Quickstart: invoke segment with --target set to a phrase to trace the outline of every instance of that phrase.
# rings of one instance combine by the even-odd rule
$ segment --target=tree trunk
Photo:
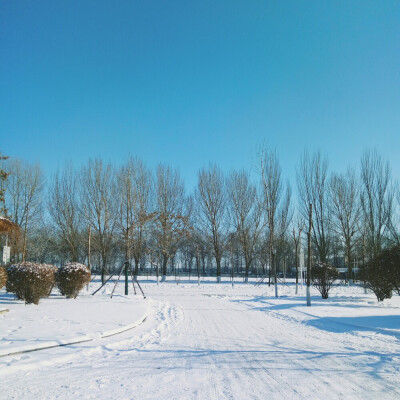
[[[71,261],[74,262],[78,262],[78,257],[77,250],[74,246],[72,253]]]
[[[198,286],[200,286],[200,262],[198,252],[197,250],[196,257],[196,262],[197,274],[198,282]]]
[[[105,281],[106,267],[106,262],[107,264],[106,256],[104,251],[102,251],[102,266],[101,275],[102,283],[103,285]]]
[[[125,275],[125,295],[127,296],[129,292],[128,287],[128,271],[130,268],[130,262],[126,260],[124,269]]]
[[[272,263],[274,271],[274,281],[275,297],[278,298],[278,294],[277,277],[277,264],[275,260],[275,256],[273,252],[272,254]]]
[[[161,282],[165,282],[166,280],[167,270],[167,266],[169,257],[168,256],[164,254],[163,256],[162,273],[162,277]]]
[[[23,248],[22,261],[25,262],[26,256],[27,238],[27,234],[28,216],[28,210],[26,210],[26,215],[24,231],[23,242]]]
[[[221,282],[221,260],[219,256],[217,259],[216,257],[217,269],[216,273],[217,283],[219,283]]]
[[[271,277],[272,267],[271,256],[269,262],[268,278],[268,286],[272,285],[271,284]]]
[[[105,281],[105,269],[103,265],[102,264],[101,275],[101,281],[103,285]]]
[[[245,283],[248,283],[249,271],[250,267],[250,263],[246,260],[245,261]]]
[[[134,261],[135,260],[134,276],[136,277],[138,276],[139,262],[139,258],[135,257]]]
[[[309,204],[309,221],[308,242],[308,250],[307,271],[307,306],[311,306],[310,288],[311,280],[311,239],[312,219],[312,204]]]
[[[353,284],[353,274],[351,261],[351,251],[349,243],[347,246],[347,251],[348,269],[348,278],[349,286],[352,286]]]
[[[295,260],[296,276],[296,288],[295,293],[297,296],[298,292],[298,261],[298,245],[296,245],[295,252]]]

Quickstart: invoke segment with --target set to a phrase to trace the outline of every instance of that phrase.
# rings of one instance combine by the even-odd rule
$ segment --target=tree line
[[[152,172],[141,159],[130,157],[123,166],[117,167],[100,159],[89,160],[83,167],[77,169],[68,163],[46,182],[40,165],[32,165],[24,161],[1,157],[0,212],[20,227],[20,231],[9,237],[11,248],[11,262],[29,261],[44,262],[60,265],[67,261],[85,263],[102,275],[102,279],[127,260],[132,263],[135,275],[157,272],[165,280],[167,275],[180,273],[215,277],[219,282],[222,275],[242,276],[246,282],[250,276],[268,276],[271,281],[276,283],[282,275],[288,274],[294,269],[298,271],[301,248],[306,247],[306,233],[310,228],[311,262],[330,263],[337,267],[347,267],[347,277],[351,283],[354,276],[353,267],[362,264],[379,254],[383,249],[400,244],[399,219],[400,194],[398,185],[392,177],[389,164],[374,150],[364,151],[357,169],[348,168],[344,173],[329,172],[327,159],[319,151],[312,153],[304,152],[298,164],[296,196],[293,196],[290,184],[283,180],[281,166],[276,151],[264,147],[257,156],[257,176],[254,180],[247,170],[239,170],[225,174],[215,163],[199,170],[196,188],[188,195],[178,170],[161,164]],[[312,208],[312,221],[309,225],[310,203]]]

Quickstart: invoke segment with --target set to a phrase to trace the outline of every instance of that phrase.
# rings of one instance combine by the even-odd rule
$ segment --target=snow
[[[0,304],[7,304],[9,311],[8,315],[0,319],[0,357],[8,354],[34,350],[40,348],[52,347],[57,345],[90,340],[112,335],[132,328],[147,315],[147,304],[140,302],[139,298],[126,298],[119,295],[110,300],[108,296],[96,297],[87,293],[75,299],[66,299],[58,295],[53,295],[47,299],[41,299],[38,306],[31,304],[26,305],[21,301],[13,301],[13,295],[9,294],[1,297]]]
[[[42,299],[39,305],[25,305],[0,291],[0,307],[11,311],[0,315],[0,352],[54,342],[58,344],[74,339],[89,339],[85,342],[0,357],[0,399],[69,399],[73,397],[87,399],[319,399],[396,399],[400,396],[400,296],[378,303],[372,293],[364,294],[362,287],[333,287],[328,300],[322,300],[317,291],[312,289],[312,307],[305,307],[305,286],[296,296],[294,285],[279,287],[280,298],[273,297],[273,286],[236,283],[234,287],[227,281],[217,285],[211,280],[200,284],[181,280],[178,285],[172,280],[158,285],[153,281],[141,281],[147,298],[133,295],[123,296],[123,285],[119,285],[111,300],[108,294],[112,286],[92,296],[86,291],[76,299],[66,299],[54,293],[49,299]],[[99,285],[91,283],[91,291]]]

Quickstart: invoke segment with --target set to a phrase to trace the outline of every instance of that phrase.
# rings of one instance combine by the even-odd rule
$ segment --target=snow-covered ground
[[[279,299],[273,297],[273,287],[237,283],[233,288],[228,281],[219,285],[211,281],[204,282],[198,287],[196,283],[181,280],[178,286],[173,280],[157,286],[154,282],[141,282],[147,298],[136,295],[123,296],[123,285],[118,286],[116,295],[110,300],[106,290],[93,296],[85,292],[75,300],[66,300],[55,294],[48,299],[42,299],[39,306],[25,305],[0,290],[0,310],[7,308],[9,312],[0,314],[0,364],[0,399],[284,399],[400,399],[400,297],[396,295],[379,305],[373,294],[365,294],[361,287],[335,287],[328,300],[322,300],[316,291],[312,291],[312,308],[305,306],[305,287],[296,296],[292,285],[279,287]],[[63,344],[83,338],[88,340],[78,343],[10,355],[5,354],[51,344]]]

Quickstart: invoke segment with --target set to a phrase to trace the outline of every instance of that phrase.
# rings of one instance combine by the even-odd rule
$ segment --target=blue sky
[[[358,165],[361,153],[367,147],[375,147],[391,164],[394,176],[398,179],[400,172],[400,2],[396,1],[171,1],[4,1],[0,2],[0,151],[10,156],[41,163],[47,176],[71,159],[78,167],[90,157],[100,157],[117,164],[123,162],[129,154],[141,157],[151,168],[162,162],[179,168],[189,190],[196,182],[198,169],[212,162],[218,163],[225,172],[233,168],[255,168],[257,150],[265,142],[278,150],[285,178],[293,179],[302,151],[318,149],[329,156],[331,169],[342,171],[349,164]]]

